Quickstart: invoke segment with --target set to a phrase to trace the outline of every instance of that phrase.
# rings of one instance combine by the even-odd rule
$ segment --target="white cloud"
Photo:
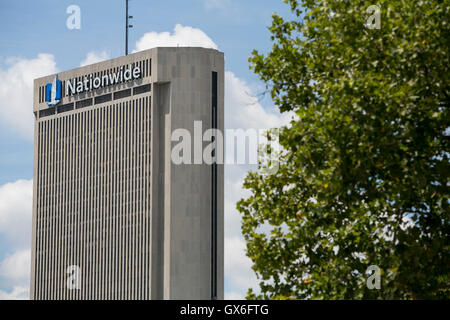
[[[55,60],[53,55],[41,53],[35,59],[26,59],[11,57],[5,59],[6,70],[0,67],[0,79],[3,79],[0,83],[0,122],[22,136],[29,139],[33,139],[33,83],[34,79],[44,76],[56,73],[57,71]]]
[[[273,128],[288,124],[294,113],[288,113],[280,114],[277,110],[273,109],[269,111],[262,107],[258,100],[257,96],[253,92],[244,80],[240,79],[232,72],[226,70],[225,75],[225,128],[253,128],[258,129]]]
[[[236,208],[236,203],[242,198],[249,196],[249,191],[242,188],[243,181],[248,171],[256,169],[256,166],[244,165],[225,165],[225,172],[225,273],[229,289],[225,294],[225,298],[231,300],[244,298],[249,288],[253,288],[255,292],[259,291],[258,282],[254,273],[251,269],[252,262],[245,254],[245,241],[241,234],[241,217]],[[288,124],[293,116],[292,113],[280,114],[276,109],[268,110],[260,104],[254,92],[246,82],[239,78],[232,72],[226,70],[225,75],[225,128],[259,129],[272,128],[283,126]]]
[[[206,35],[203,31],[197,28],[177,24],[174,29],[174,33],[164,32],[159,33],[157,32],[152,32],[146,33],[136,42],[136,49],[134,52],[140,51],[156,47],[178,47],[176,46],[185,47],[187,46],[192,47],[201,47],[218,49],[218,47],[211,38]]]
[[[32,180],[18,180],[18,181],[0,186],[0,233],[6,235],[7,241],[15,247],[13,248],[28,248],[31,244],[32,191]]]
[[[29,287],[21,286],[17,286],[13,288],[13,290],[9,293],[5,291],[1,290],[0,291],[0,300],[25,300],[29,299]]]
[[[254,273],[251,269],[251,261],[245,254],[246,245],[244,239],[241,237],[225,237],[225,273],[228,284],[232,289],[226,293],[225,299],[244,299],[247,291],[250,287],[257,289],[258,282]]]
[[[245,300],[245,295],[239,292],[229,291],[227,292],[225,292],[224,300]]]
[[[23,281],[27,284],[30,274],[31,250],[29,249],[18,251],[11,255],[7,256],[4,260],[0,262],[0,277],[3,277],[13,281]]]
[[[259,292],[258,282],[254,273],[251,269],[252,262],[245,254],[246,245],[241,233],[241,217],[236,208],[236,203],[241,199],[249,195],[249,191],[242,189],[243,181],[249,169],[256,169],[256,166],[246,165],[225,165],[225,275],[228,289],[225,293],[225,298],[229,300],[244,299],[248,289],[252,287],[255,292]],[[225,128],[241,128],[245,130],[250,128],[259,129],[273,128],[288,124],[292,117],[293,113],[280,114],[276,109],[267,110],[260,104],[254,92],[246,82],[238,78],[233,72],[225,71]]]
[[[31,229],[32,207],[32,180],[18,180],[18,181],[0,186],[0,237],[5,240],[0,243],[0,251],[13,253],[7,254],[0,263],[0,282],[2,286],[2,290],[0,290],[0,299],[28,299],[29,293],[28,289],[30,273],[31,251]],[[12,288],[12,292],[6,292],[5,288]]]
[[[86,57],[80,64],[81,67],[84,66],[96,63],[103,61],[108,60],[110,57],[109,53],[105,51],[98,52],[94,51],[92,51],[88,53]]]

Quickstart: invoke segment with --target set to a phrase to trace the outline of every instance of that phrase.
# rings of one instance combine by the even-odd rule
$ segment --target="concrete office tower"
[[[103,62],[40,78],[34,81],[35,142],[31,290],[31,299],[223,299],[224,238],[223,195],[224,177],[223,165],[197,164],[174,164],[171,160],[171,148],[180,142],[171,142],[171,134],[175,129],[186,128],[193,134],[194,121],[202,121],[203,131],[215,127],[223,131],[224,121],[224,55],[216,50],[201,48],[154,48]],[[196,155],[192,142],[192,159]],[[211,143],[206,141],[203,147]]]

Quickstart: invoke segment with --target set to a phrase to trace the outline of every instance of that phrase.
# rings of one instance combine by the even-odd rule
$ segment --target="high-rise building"
[[[191,164],[176,164],[171,159],[172,146],[176,143],[171,138],[173,131],[180,128],[186,129],[194,135],[194,121],[201,121],[203,129],[216,128],[223,133],[224,119],[224,54],[214,49],[180,47],[176,48],[155,48],[34,80],[33,108],[35,119],[31,299],[222,299],[224,266],[223,165],[195,161]],[[192,142],[192,158],[209,142],[202,141],[200,147]]]

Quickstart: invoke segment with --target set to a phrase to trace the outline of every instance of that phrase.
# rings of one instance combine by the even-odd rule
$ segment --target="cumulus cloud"
[[[12,291],[8,293],[8,292],[1,290],[0,291],[0,300],[25,300],[29,299],[29,287],[27,286],[15,286],[12,290]]]
[[[31,253],[30,249],[31,245],[31,228],[32,206],[32,180],[18,180],[18,181],[0,186],[0,235],[3,240],[0,244],[0,250],[7,253],[0,262],[0,283],[2,287],[0,291],[0,300],[7,299],[28,299],[29,295],[29,284]],[[4,290],[9,287],[9,292]]]
[[[248,289],[252,288],[258,293],[258,283],[255,275],[251,268],[252,263],[245,253],[245,242],[241,234],[241,217],[236,208],[236,203],[249,195],[249,191],[242,189],[243,181],[248,171],[256,169],[256,165],[225,165],[225,273],[228,289],[225,293],[225,298],[232,300],[244,298]],[[260,129],[277,128],[288,124],[294,115],[290,113],[281,114],[274,108],[268,109],[263,107],[258,100],[256,93],[245,81],[238,78],[233,72],[225,71],[225,128]]]
[[[3,277],[13,281],[21,281],[28,282],[30,274],[31,250],[27,249],[25,250],[20,250],[11,255],[7,256],[4,260],[0,262],[0,277]]]
[[[176,46],[185,47],[201,47],[218,49],[218,47],[211,38],[206,35],[202,30],[188,26],[184,26],[177,24],[174,29],[173,33],[165,32],[157,33],[159,32],[152,32],[146,33],[136,42],[136,49],[134,52],[140,51],[156,47],[178,47]]]
[[[110,57],[109,53],[105,51],[98,52],[94,51],[92,51],[88,53],[86,57],[80,64],[81,67],[84,66],[96,63],[103,61],[108,60]]]
[[[244,299],[248,289],[251,287],[257,289],[258,282],[254,273],[251,269],[252,262],[249,258],[245,256],[245,251],[246,245],[244,239],[241,237],[226,237],[225,242],[225,272],[227,284],[228,284],[230,289],[225,294],[225,299]]]
[[[57,71],[55,60],[53,55],[41,53],[35,59],[26,59],[11,57],[4,60],[6,69],[0,66],[0,77],[3,81],[0,82],[0,122],[22,136],[28,139],[33,139],[33,115],[32,111],[33,105],[33,79],[56,73]]]
[[[293,113],[287,113],[281,114],[273,108],[270,110],[263,108],[259,102],[257,96],[245,81],[236,77],[234,73],[226,70],[225,75],[225,128],[250,128],[261,129],[276,128],[288,124],[293,116]]]
[[[18,181],[0,186],[0,234],[4,235],[9,243],[15,248],[26,248],[30,246],[31,242],[32,191],[32,180],[18,180]]]

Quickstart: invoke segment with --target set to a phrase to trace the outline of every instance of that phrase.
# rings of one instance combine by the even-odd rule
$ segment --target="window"
[[[50,116],[50,115],[54,115],[55,113],[55,108],[51,108],[47,109],[41,110],[39,112],[39,116],[40,118]]]
[[[68,112],[69,111],[73,110],[74,106],[74,103],[70,103],[68,104],[62,105],[57,107],[58,113]]]
[[[131,89],[127,89],[125,90],[119,91],[114,93],[114,100],[119,99],[126,97],[132,96],[131,95]]]
[[[141,94],[143,93],[150,92],[151,90],[151,84],[146,84],[148,85],[144,85],[136,87],[133,90],[133,95]]]
[[[92,98],[88,98],[90,99],[87,99],[76,102],[76,107],[77,109],[82,108],[89,106],[93,105],[92,104]]]
[[[112,100],[112,95],[110,94],[106,94],[101,96],[95,97],[95,104],[98,104],[110,101]]]

